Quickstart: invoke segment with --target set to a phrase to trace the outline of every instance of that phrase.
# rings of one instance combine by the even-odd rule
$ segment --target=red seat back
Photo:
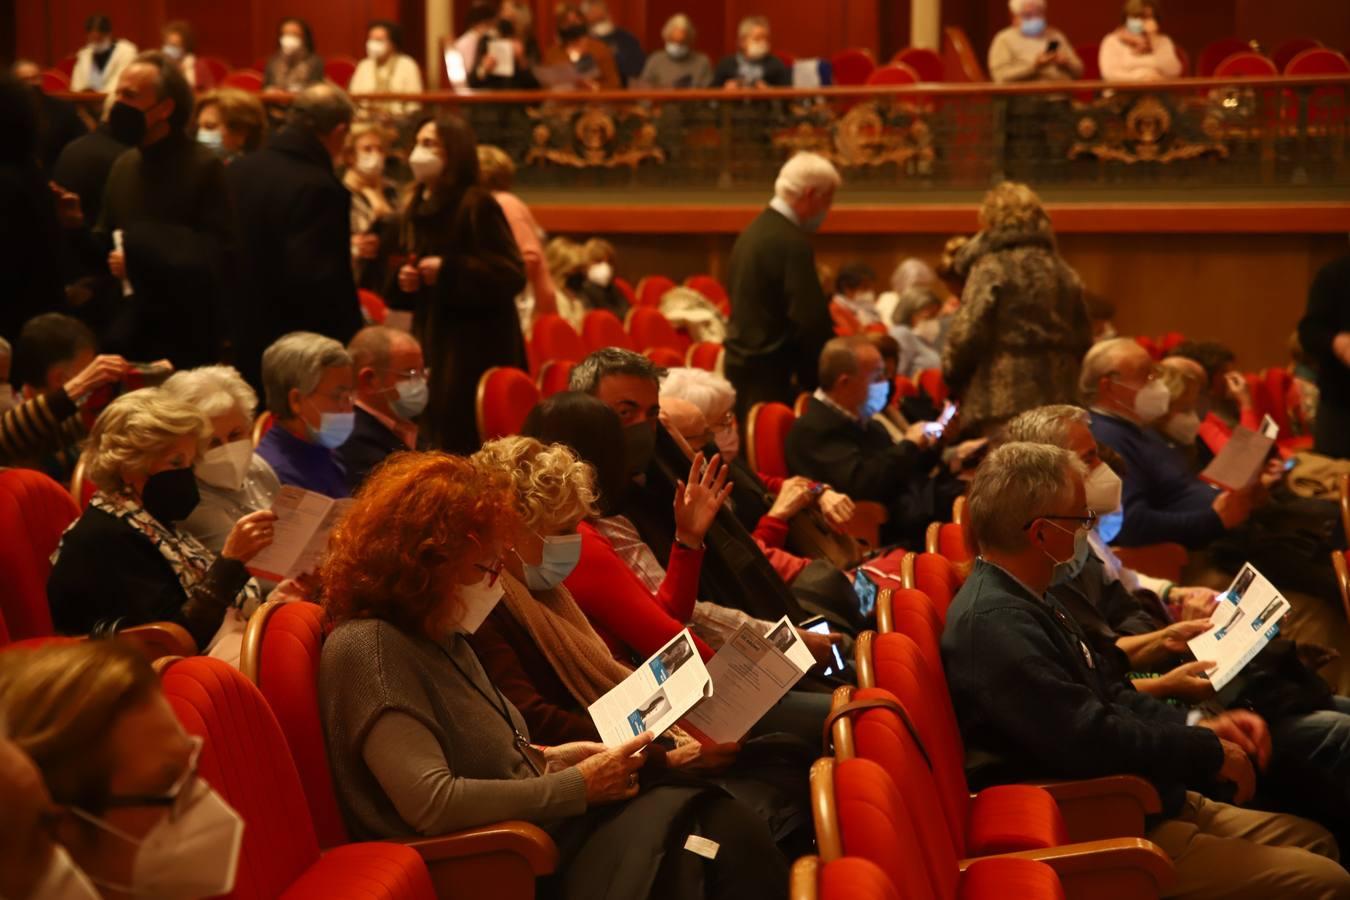
[[[1287,67],[1294,58],[1305,51],[1322,47],[1321,43],[1314,39],[1306,37],[1296,37],[1284,41],[1273,50],[1270,55],[1271,60],[1278,69],[1286,74],[1292,74],[1287,71]]]
[[[1080,79],[1088,81],[1101,81],[1100,56],[1100,43],[1092,43],[1075,46],[1075,52],[1082,62],[1084,68]]]
[[[1251,46],[1246,42],[1234,37],[1217,40],[1208,45],[1201,51],[1196,63],[1196,76],[1201,77],[1208,77],[1212,75],[1223,61],[1234,54],[1249,50]]]
[[[263,77],[260,71],[242,69],[230,72],[222,81],[221,86],[238,88],[249,92],[260,93],[263,83]]]
[[[796,418],[791,408],[779,403],[760,403],[751,409],[747,419],[747,438],[746,442],[747,460],[754,471],[774,477],[789,477],[785,453],[786,438]]]
[[[895,379],[895,387],[894,398],[897,403],[902,399],[914,397],[918,396],[919,390],[918,386],[908,377],[904,375],[897,375]]]
[[[860,49],[848,49],[838,53],[830,59],[833,76],[833,84],[841,86],[857,86],[866,84],[876,66],[868,53]]]
[[[46,585],[51,569],[50,556],[56,549],[65,530],[79,516],[79,510],[67,490],[43,473],[34,470],[13,468],[0,470],[0,565],[0,615],[4,620],[10,641],[52,635],[53,625],[47,600]]]
[[[576,363],[562,360],[552,360],[543,364],[539,372],[537,383],[542,399],[546,399],[556,394],[569,389],[570,374]]]
[[[702,369],[711,372],[716,372],[720,370],[724,349],[722,343],[705,341],[692,344],[686,358],[686,363],[689,367]]]
[[[1259,53],[1249,50],[1236,53],[1224,59],[1217,67],[1214,72],[1214,77],[1249,77],[1274,76],[1279,74],[1273,62],[1267,57]]]
[[[582,339],[587,351],[593,351],[609,347],[617,347],[627,349],[634,349],[630,337],[625,331],[622,323],[613,313],[606,310],[590,310],[584,317],[582,327]]]
[[[364,315],[371,324],[380,325],[384,324],[388,315],[388,306],[380,295],[367,289],[358,289],[358,299]]]
[[[871,861],[853,857],[844,857],[826,864],[820,869],[818,883],[818,900],[902,900],[900,895],[884,871]]]
[[[483,374],[479,382],[477,397],[477,422],[480,439],[486,441],[508,435],[518,434],[528,414],[540,401],[540,391],[528,374],[517,369],[504,367],[494,367]]]
[[[668,347],[649,347],[644,351],[644,355],[659,367],[668,369],[682,367],[685,362],[685,356],[678,351]]]
[[[345,90],[348,86],[354,74],[357,64],[356,60],[346,57],[331,57],[325,61],[324,70],[326,79],[332,82]]]
[[[949,560],[956,563],[969,562],[974,558],[966,542],[963,526],[953,523],[945,523],[940,526],[938,549],[939,554]]]
[[[922,80],[916,71],[905,63],[894,62],[878,67],[872,71],[865,83],[870,86],[881,85],[907,85],[914,84]]]
[[[564,360],[572,362],[580,362],[589,352],[585,342],[572,325],[560,316],[553,314],[546,314],[535,318],[530,346],[531,363],[536,372],[548,360]]]
[[[921,390],[929,396],[935,404],[941,406],[946,400],[948,396],[948,391],[940,369],[934,368],[921,371],[918,376],[918,384]]]
[[[661,313],[658,309],[646,306],[638,306],[631,310],[628,316],[627,329],[634,346],[642,350],[655,347],[663,347],[679,352],[682,360],[691,343],[688,337],[679,333]]]
[[[685,282],[685,286],[697,292],[719,309],[724,315],[730,315],[731,310],[729,296],[721,283],[710,275],[701,274],[688,277]]]
[[[1267,412],[1281,428],[1281,436],[1288,437],[1290,430],[1289,407],[1288,401],[1294,377],[1285,369],[1277,367],[1270,367],[1262,374],[1261,391]]]
[[[241,816],[245,823],[242,850],[234,890],[228,897],[243,900],[278,898],[319,858],[319,848],[296,766],[278,722],[261,693],[238,671],[221,660],[197,656],[174,663],[163,672],[163,691],[184,729],[205,739],[198,772]]]
[[[220,84],[227,76],[231,70],[231,66],[226,61],[216,57],[205,56],[201,56],[197,58],[210,74],[211,80],[213,84]]]
[[[615,275],[613,282],[618,289],[623,295],[630,306],[636,305],[637,300],[636,293],[632,285],[625,279]]]
[[[941,619],[945,621],[946,611],[960,586],[960,580],[950,560],[941,555],[924,552],[916,555],[914,563],[915,577],[915,587],[929,597],[933,602]]]
[[[637,306],[652,307],[659,307],[662,296],[668,291],[676,286],[674,281],[664,276],[648,276],[640,280],[636,288]]]
[[[41,89],[45,93],[67,92],[70,88],[70,76],[59,69],[47,69],[41,73]]]
[[[1292,57],[1283,68],[1284,74],[1291,76],[1329,75],[1350,74],[1350,63],[1345,56],[1335,50],[1319,47],[1306,49]]]
[[[302,787],[319,846],[325,849],[347,843],[349,838],[336,797],[326,747],[318,697],[318,672],[327,621],[323,608],[313,602],[280,603],[268,610],[259,650],[256,677],[257,687],[274,713],[298,770]]]
[[[940,55],[932,49],[916,47],[909,47],[898,52],[890,61],[894,64],[902,64],[912,70],[921,82],[942,82],[946,81],[944,64]]]
[[[63,58],[57,63],[56,68],[67,76],[68,80],[73,74],[73,70],[78,60],[78,55],[72,54]]]

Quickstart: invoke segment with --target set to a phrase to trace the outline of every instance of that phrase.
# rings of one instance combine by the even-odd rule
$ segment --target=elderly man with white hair
[[[1009,5],[1012,24],[998,33],[992,41],[988,56],[989,74],[994,82],[1060,81],[1080,78],[1084,67],[1068,38],[1060,30],[1046,26],[1046,0],[1010,0]]]
[[[697,36],[693,23],[685,13],[677,13],[667,20],[661,31],[664,48],[649,55],[639,79],[645,86],[653,88],[707,88],[713,83],[713,69],[708,56],[692,49]]]
[[[344,498],[350,496],[345,467],[337,451],[351,436],[355,426],[353,360],[348,350],[334,339],[310,332],[294,332],[278,339],[262,355],[262,370],[265,404],[276,420],[258,445],[258,454],[272,466],[282,484],[292,484],[332,498]]]
[[[775,184],[775,195],[769,205],[737,238],[729,259],[727,283],[732,309],[725,349],[725,374],[738,391],[738,411],[742,416],[756,403],[774,401],[791,404],[797,393],[815,388],[817,359],[824,344],[834,335],[828,301],[819,279],[810,237],[825,219],[842,179],[833,165],[819,154],[797,153],[783,165]]]
[[[757,14],[742,19],[738,26],[736,52],[720,60],[714,73],[714,85],[730,89],[745,88],[788,87],[792,86],[792,73],[789,67],[779,58],[771,53],[770,26],[768,19]]]

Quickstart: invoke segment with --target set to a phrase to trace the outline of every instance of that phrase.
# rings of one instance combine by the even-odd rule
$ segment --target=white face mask
[[[11,384],[0,384],[0,414],[1,414],[19,405],[19,401]]]
[[[746,57],[751,60],[758,60],[767,56],[771,47],[767,40],[751,40],[746,43],[744,52]]]
[[[294,35],[287,34],[280,36],[279,43],[282,52],[287,55],[293,55],[299,52],[303,47],[303,40],[299,37]]]
[[[234,886],[244,827],[243,819],[205,781],[195,780],[184,789],[192,791],[193,796],[177,819],[167,816],[155,825],[143,838],[137,839],[99,818],[72,807],[71,812],[99,828],[137,847],[130,885],[115,885],[90,878],[104,888],[157,900],[198,900],[230,893]]]
[[[389,54],[390,45],[388,41],[376,39],[371,39],[366,42],[366,48],[367,56],[373,60],[382,60]]]
[[[208,485],[230,491],[237,491],[243,487],[252,458],[253,453],[251,441],[247,439],[240,439],[209,450],[194,464],[194,470],[198,479]]]
[[[941,323],[936,319],[929,319],[915,325],[912,330],[915,335],[923,342],[930,345],[935,345],[940,335]]]
[[[355,170],[362,175],[371,176],[381,173],[384,167],[384,154],[378,151],[367,151],[358,154],[354,166]]]
[[[600,262],[590,265],[587,271],[587,278],[592,282],[603,287],[607,287],[611,283],[613,275],[612,266],[607,262]]]
[[[1162,431],[1176,443],[1183,446],[1192,446],[1196,441],[1201,423],[1201,419],[1194,411],[1173,415],[1163,426]]]
[[[729,463],[739,455],[740,447],[740,440],[738,427],[734,421],[728,425],[714,430],[714,440],[723,458],[724,462]]]
[[[615,31],[615,27],[612,21],[606,20],[597,23],[591,26],[591,33],[597,37],[605,37],[610,35]]]
[[[1157,421],[1167,414],[1171,403],[1171,396],[1166,386],[1161,380],[1155,379],[1136,390],[1132,406],[1135,415],[1142,424],[1150,424]]]
[[[90,43],[89,46],[94,53],[104,53],[111,49],[112,45],[111,39],[109,38]]]
[[[494,580],[491,575],[484,573],[483,577],[475,584],[458,586],[456,596],[459,607],[458,616],[452,623],[454,630],[466,634],[475,633],[500,600],[504,593],[504,588],[499,577]]]
[[[101,900],[101,894],[85,873],[76,866],[63,846],[55,844],[52,849],[52,858],[47,870],[29,896],[30,900]]]
[[[852,299],[855,304],[866,305],[874,305],[876,300],[876,296],[874,292],[869,291],[856,293]]]
[[[670,58],[678,60],[684,58],[688,55],[689,49],[684,45],[673,42],[667,42],[665,45],[665,51]]]
[[[1114,512],[1120,508],[1122,500],[1122,480],[1106,463],[1100,463],[1089,474],[1085,480],[1086,505],[1100,517]]]
[[[180,46],[173,44],[166,44],[160,49],[164,56],[173,61],[180,61],[184,56],[184,49]]]
[[[440,176],[444,168],[444,161],[435,151],[427,147],[419,145],[413,149],[408,159],[408,163],[416,181],[423,184],[427,184]]]

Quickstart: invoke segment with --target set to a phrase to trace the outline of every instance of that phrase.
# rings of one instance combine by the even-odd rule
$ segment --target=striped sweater
[[[53,392],[33,398],[0,415],[0,465],[12,465],[26,463],[55,455],[62,469],[68,469],[74,462],[73,447],[86,435],[86,430],[78,415],[78,407],[62,388]]]

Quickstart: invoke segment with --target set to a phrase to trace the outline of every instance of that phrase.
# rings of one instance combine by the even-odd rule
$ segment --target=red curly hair
[[[479,547],[489,546],[513,533],[518,524],[510,480],[504,475],[475,467],[469,460],[440,452],[396,454],[374,472],[358,492],[354,503],[332,534],[321,570],[325,607],[334,622],[357,618],[380,618],[410,633],[425,634],[429,617],[444,601],[450,579]]]

